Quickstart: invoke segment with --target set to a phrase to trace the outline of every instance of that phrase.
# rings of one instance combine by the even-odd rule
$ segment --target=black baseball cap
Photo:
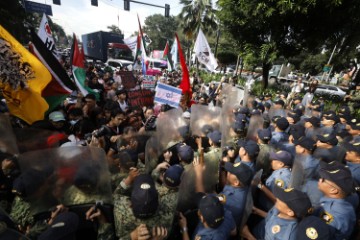
[[[283,117],[280,117],[280,118],[276,120],[276,125],[279,129],[284,131],[285,130],[289,127],[289,123],[287,119]]]
[[[53,222],[44,232],[39,235],[38,239],[41,240],[62,240],[75,239],[76,233],[79,223],[79,219],[78,215],[72,212],[64,212],[62,213],[61,213],[55,218]]]
[[[136,177],[133,184],[133,189],[131,195],[131,203],[134,216],[138,218],[147,218],[154,215],[158,208],[159,203],[158,198],[158,193],[155,187],[155,183],[151,176],[146,174],[143,174]]]
[[[166,186],[173,187],[177,187],[180,185],[182,173],[183,173],[184,169],[181,165],[177,164],[171,166],[165,171],[164,176],[164,182]]]
[[[261,140],[266,141],[270,140],[272,136],[271,130],[268,128],[264,129],[259,129],[257,132],[258,136]]]
[[[177,147],[177,151],[180,158],[180,159],[186,163],[191,163],[193,161],[194,157],[194,150],[189,146],[185,144],[178,144]]]
[[[340,118],[334,113],[329,113],[331,114],[324,114],[323,117],[328,120],[332,120],[336,123],[335,124],[340,122]]]
[[[274,104],[281,105],[282,107],[286,104],[285,103],[282,99],[279,99],[275,101]]]
[[[217,228],[223,223],[224,219],[224,207],[217,196],[210,194],[202,197],[199,204],[199,210],[205,221],[210,228]]]
[[[321,135],[317,135],[318,140],[324,143],[327,143],[334,146],[338,144],[338,139],[337,141],[336,134],[334,133],[328,133]]]
[[[354,140],[350,142],[344,143],[343,146],[347,151],[352,151],[357,153],[360,154],[360,140],[358,139],[356,140]]]
[[[312,239],[321,240],[331,240],[332,238],[329,227],[321,218],[314,216],[307,216],[301,220],[297,227],[296,238],[296,239],[309,240],[314,240]]]
[[[313,208],[310,200],[307,194],[299,190],[292,188],[284,189],[277,186],[275,186],[274,190],[274,194],[276,198],[277,198],[283,202],[295,213],[296,217],[300,218],[305,216],[308,214],[312,213]]]
[[[280,151],[274,152],[270,152],[269,159],[272,160],[276,160],[280,161],[284,163],[284,165],[288,166],[292,166],[293,162],[293,158],[291,154],[289,152],[282,150]]]
[[[356,118],[354,118],[350,120],[349,124],[353,130],[360,130],[360,120]]]
[[[230,172],[230,173],[235,175],[240,182],[245,186],[251,185],[250,184],[251,182],[253,177],[253,173],[250,167],[245,164],[240,162],[236,163],[234,163],[226,162],[224,167],[226,171]]]
[[[217,130],[214,130],[214,131],[207,134],[207,137],[213,141],[213,142],[218,144],[221,143],[221,132]]]
[[[328,163],[321,163],[319,173],[320,177],[330,181],[334,183],[342,189],[347,195],[354,191],[354,184],[352,176],[350,170],[340,163],[339,163],[335,161],[334,162]]]
[[[320,119],[316,117],[312,116],[312,117],[304,119],[305,122],[309,122],[311,123],[313,127],[320,127]]]
[[[314,151],[316,147],[316,143],[313,139],[306,137],[302,137],[294,141],[295,146],[296,145],[299,145],[304,148],[310,151]]]
[[[290,126],[289,133],[291,135],[295,138],[293,139],[298,139],[304,136],[305,136],[305,127],[302,125],[298,124],[294,124]]]
[[[237,143],[237,144],[240,148],[242,147],[246,150],[247,154],[251,157],[253,157],[257,156],[260,150],[259,147],[255,141],[251,140],[239,140]]]

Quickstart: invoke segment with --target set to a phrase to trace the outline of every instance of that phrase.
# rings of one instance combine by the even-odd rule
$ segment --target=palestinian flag
[[[169,43],[167,40],[163,55],[163,58],[167,60],[168,71],[172,71],[174,70],[173,65],[172,58],[169,45]]]
[[[47,68],[51,74],[52,78],[49,84],[45,88],[42,92],[42,96],[47,102],[49,106],[48,112],[50,112],[63,102],[68,95],[73,91],[76,90],[76,86],[71,80],[65,70],[50,50],[46,48],[45,44],[43,42],[35,32],[31,31],[32,42],[29,45],[29,49],[43,64]]]
[[[85,58],[83,53],[84,52],[80,50],[78,46],[78,42],[76,38],[76,35],[74,33],[73,37],[73,41],[71,57],[72,60],[71,65],[72,63],[72,71],[75,81],[76,85],[84,97],[85,96],[90,93],[93,93],[96,97],[97,100],[99,100],[99,93],[88,87],[86,83],[86,76],[84,62]]]

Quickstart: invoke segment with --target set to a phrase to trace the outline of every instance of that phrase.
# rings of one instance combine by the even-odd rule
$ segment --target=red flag
[[[181,46],[179,39],[177,34],[175,32],[175,35],[177,43],[179,55],[181,67],[182,69],[182,80],[179,87],[182,89],[182,93],[185,95],[187,95],[188,105],[192,96],[192,91],[190,83],[189,72],[186,63]]]
[[[167,40],[166,44],[163,54],[163,58],[168,58],[169,50],[169,45]]]

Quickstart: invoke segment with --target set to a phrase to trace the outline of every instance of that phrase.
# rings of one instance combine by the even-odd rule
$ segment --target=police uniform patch
[[[280,179],[276,179],[275,181],[275,185],[277,185],[279,187],[283,188],[284,186],[284,181]]]
[[[281,229],[280,225],[274,225],[271,229],[272,233],[275,234],[279,233]]]
[[[307,228],[306,231],[306,236],[310,239],[316,239],[318,238],[318,234],[315,228],[309,227],[311,228]]]
[[[145,183],[143,184],[142,185],[141,183],[140,188],[145,190],[147,189],[150,189],[151,187],[149,184]]]
[[[232,166],[237,167],[241,165],[241,162],[237,162],[239,163],[236,163]]]
[[[222,204],[225,204],[226,202],[226,196],[223,194],[218,194],[217,196],[219,200]]]
[[[319,216],[328,224],[330,224],[333,220],[333,216],[329,213],[325,211],[326,212],[324,212]]]

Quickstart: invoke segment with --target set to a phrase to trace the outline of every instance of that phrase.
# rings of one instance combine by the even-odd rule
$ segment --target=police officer
[[[263,206],[264,209],[268,210],[272,207],[276,200],[274,194],[274,190],[276,186],[282,188],[288,188],[290,183],[291,173],[290,169],[293,163],[293,159],[292,155],[288,152],[284,151],[279,151],[275,153],[273,152],[270,153],[271,166],[274,172],[270,176],[266,181],[265,184],[260,183],[258,187],[263,194],[259,196],[265,200],[260,202]]]
[[[253,174],[250,168],[245,164],[240,162],[236,163],[225,162],[224,168],[227,172],[226,177],[226,184],[223,189],[220,195],[224,195],[225,208],[231,212],[237,227],[241,225],[240,224],[243,218],[243,214],[246,206],[246,202],[247,196],[249,190],[249,186],[253,177]]]
[[[314,153],[314,157],[316,158],[319,152],[321,152],[322,149],[326,149],[330,151],[335,157],[334,159],[337,161],[342,162],[344,162],[344,158],[346,153],[343,147],[339,146],[337,146],[338,142],[338,140],[335,133],[333,132],[331,133],[326,133],[322,135],[317,135],[318,140],[317,141],[316,146],[317,144],[317,149]]]
[[[346,157],[345,155],[346,164],[349,168],[352,174],[353,179],[355,180],[357,184],[360,184],[360,142],[359,140],[355,141],[355,140],[348,143],[345,143],[344,146],[346,150]]]
[[[209,194],[211,195],[204,195],[201,199],[199,203],[199,207],[198,214],[200,221],[194,235],[195,235],[194,239],[199,240],[209,240],[224,239],[228,239],[230,235],[236,235],[236,226],[232,216],[230,212],[224,208],[223,204],[216,195]],[[190,239],[188,234],[186,225],[187,223],[185,218],[181,215],[179,222],[183,230],[183,239]]]
[[[325,195],[320,200],[321,206],[315,211],[315,215],[321,218],[331,227],[330,229],[333,239],[348,239],[352,233],[356,222],[356,217],[354,207],[347,201],[345,199],[353,190],[353,179],[350,171],[346,169],[340,164],[336,165],[337,169],[326,163],[321,163],[321,168],[319,172],[320,176],[318,186],[319,190]]]
[[[312,179],[317,177],[317,172],[319,165],[319,160],[315,159],[312,155],[312,154],[316,147],[316,142],[310,138],[305,137],[301,137],[300,139],[294,141],[297,155],[301,158],[301,162],[302,168],[304,172],[304,177],[307,181],[307,179]]]
[[[241,162],[249,166],[252,171],[255,172],[255,161],[258,155],[259,151],[259,147],[255,141],[251,140],[239,140],[237,144],[240,148],[239,151],[239,155],[236,159],[235,161],[236,163]]]
[[[299,224],[298,225],[296,233],[296,239],[313,240],[311,239],[324,240],[328,240],[332,239],[330,232],[329,226],[323,221],[318,217],[314,216],[308,216],[301,220]]]
[[[293,188],[285,189],[276,187],[274,192],[276,199],[276,203],[274,207],[267,213],[259,209],[255,208],[254,213],[266,218],[256,226],[253,232],[257,239],[265,239],[270,240],[281,239],[285,239],[296,240],[296,228],[298,224],[298,220],[304,217],[312,212],[312,208],[310,200],[307,195],[299,190]]]
[[[289,123],[287,119],[283,117],[281,117],[277,119],[275,123],[275,128],[273,132],[272,133],[272,137],[270,143],[277,147],[279,145],[283,144],[284,142],[288,142],[289,136],[285,131],[289,127]]]

